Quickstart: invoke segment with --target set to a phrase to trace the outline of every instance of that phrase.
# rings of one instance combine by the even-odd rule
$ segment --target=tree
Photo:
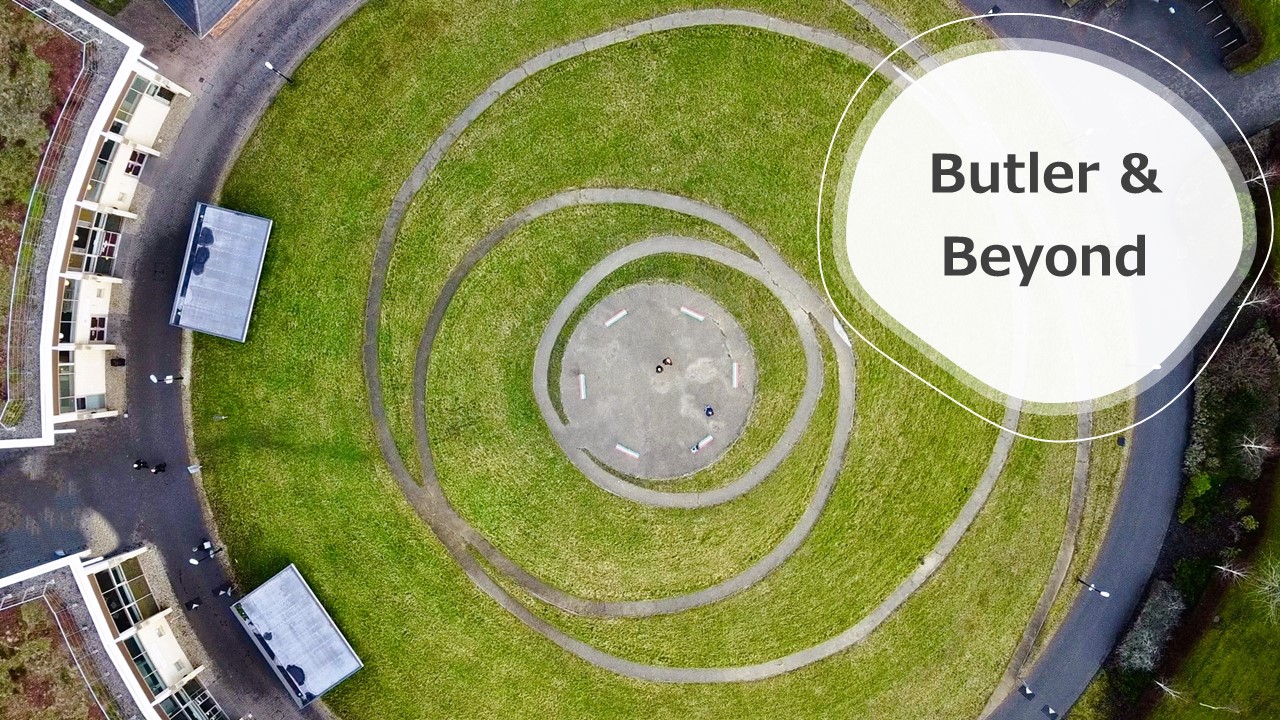
[[[1263,560],[1253,574],[1252,581],[1252,594],[1263,606],[1272,622],[1280,621],[1280,556],[1271,555]]]

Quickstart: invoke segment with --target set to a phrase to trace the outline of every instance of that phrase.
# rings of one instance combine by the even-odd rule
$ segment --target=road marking
[[[705,315],[700,314],[696,312],[685,306],[681,306],[680,311],[684,314],[700,322],[705,321]]]
[[[585,374],[579,374],[579,379],[580,399],[585,400],[587,397]]]
[[[634,459],[639,459],[639,453],[620,444],[616,444],[615,449],[622,453],[631,457]]]
[[[618,312],[608,319],[604,324],[606,328],[611,326],[616,323],[628,314],[628,310],[624,309]]]

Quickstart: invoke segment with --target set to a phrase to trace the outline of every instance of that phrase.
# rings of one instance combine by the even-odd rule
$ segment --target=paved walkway
[[[260,720],[322,717],[323,706],[299,711],[214,589],[230,579],[219,563],[188,564],[191,547],[203,537],[217,537],[198,488],[184,470],[188,462],[183,399],[178,385],[151,384],[147,374],[178,374],[181,361],[181,332],[167,323],[194,203],[216,199],[224,171],[234,162],[237,149],[282,83],[261,65],[268,56],[281,67],[292,68],[338,24],[361,4],[360,0],[268,0],[258,3],[221,38],[198,40],[188,34],[158,0],[133,0],[120,20],[125,30],[148,41],[145,56],[159,64],[162,73],[182,80],[194,97],[177,103],[176,113],[191,112],[178,134],[164,145],[164,155],[148,161],[141,178],[147,197],[142,227],[123,237],[118,265],[129,310],[111,321],[128,349],[128,416],[73,424],[77,434],[60,436],[54,448],[0,453],[0,508],[22,520],[0,528],[0,574],[52,559],[53,550],[89,547],[96,553],[110,553],[148,543],[163,563],[166,578],[152,577],[152,585],[172,596],[174,626],[186,651],[207,665],[201,679],[233,719],[251,713]],[[138,456],[167,463],[170,472],[158,477],[135,472],[130,465]],[[179,603],[200,596],[205,604],[195,612],[184,611]],[[191,58],[200,58],[198,71],[188,64]],[[234,418],[235,408],[220,411]]]
[[[576,468],[601,489],[641,504],[669,508],[705,508],[739,498],[772,474],[803,436],[822,393],[824,375],[822,350],[813,328],[812,316],[822,323],[826,305],[761,237],[744,227],[732,229],[754,253],[763,250],[770,255],[758,262],[715,243],[678,237],[655,238],[619,249],[586,272],[554,312],[542,334],[534,358],[532,383],[538,407],[556,440]],[[674,492],[637,485],[601,468],[575,441],[575,433],[560,420],[548,388],[552,351],[572,313],[599,283],[619,268],[647,256],[664,252],[705,257],[763,283],[787,311],[797,331],[806,359],[805,387],[790,421],[769,453],[738,479],[705,492]],[[723,227],[734,222],[727,213],[663,193],[635,190],[585,190],[558,194],[520,212],[526,222],[569,205],[614,203],[652,205],[661,203],[680,213],[706,219]],[[424,388],[430,345],[426,341],[419,349],[419,365],[414,387]],[[840,455],[830,454],[823,476],[832,475],[842,462],[842,446]],[[493,233],[483,242],[495,244],[519,226],[503,225],[501,234]],[[452,295],[443,293],[437,304],[442,314]],[[848,347],[837,336],[834,341],[838,354]],[[851,371],[841,375],[839,382],[853,384]],[[425,429],[419,430],[418,442],[425,447]],[[852,429],[852,409],[848,409],[849,421],[845,434]],[[429,322],[427,331],[433,335],[439,328]],[[430,464],[429,454],[422,455],[423,465]],[[834,329],[833,317],[822,326]],[[471,267],[458,268],[465,274]],[[847,445],[847,436],[838,444]]]
[[[1076,544],[1088,494],[1091,440],[1086,439],[1077,443],[1071,491],[1065,528],[1053,569],[1031,618],[1005,672],[983,711],[982,717],[987,717],[1016,686],[1023,674],[1055,601],[1062,588],[1075,555]],[[1083,411],[1078,415],[1077,438],[1088,438],[1093,434],[1092,411]]]
[[[530,628],[585,661],[632,678],[662,682],[735,682],[761,679],[789,672],[840,652],[861,641],[929,579],[956,546],[985,503],[1002,471],[1015,436],[1001,431],[986,470],[961,512],[919,566],[875,609],[854,626],[822,643],[771,661],[739,667],[679,668],[637,663],[612,655],[570,636],[533,613],[494,580],[476,554],[524,590],[570,612],[608,616],[647,616],[697,607],[746,589],[780,565],[802,542],[822,511],[841,465],[853,422],[853,352],[830,310],[813,289],[793,272],[762,237],[731,215],[698,201],[655,191],[624,188],[604,188],[564,191],[520,210],[471,248],[446,282],[428,318],[417,352],[414,383],[415,435],[425,482],[417,484],[392,440],[382,393],[377,341],[386,273],[400,226],[410,202],[453,143],[491,105],[533,73],[584,53],[652,32],[703,25],[737,25],[764,29],[810,41],[872,66],[880,60],[869,51],[826,32],[750,12],[711,10],[682,12],[630,25],[544,52],[491,84],[433,143],[397,195],[376,249],[365,316],[364,366],[376,435],[384,456],[408,501],[476,585]],[[467,274],[497,243],[533,219],[569,206],[610,203],[640,204],[698,217],[728,230],[757,254],[765,282],[778,286],[780,299],[790,295],[803,303],[787,307],[813,316],[829,338],[837,357],[839,398],[835,434],[820,484],[800,522],[765,559],[728,581],[689,595],[633,602],[609,603],[580,598],[551,587],[528,574],[493,547],[451,507],[436,478],[425,424],[426,386],[431,349],[447,308]],[[608,269],[654,252],[678,252],[701,255],[730,266],[746,259],[741,271],[751,273],[753,264],[745,257],[717,245],[680,237],[659,237],[624,248],[593,269],[556,314],[559,327]],[[546,391],[550,351],[559,330],[555,319],[541,340],[532,381],[543,413],[553,430],[560,422]],[[604,473],[592,480],[611,483],[608,489],[625,497],[639,489]],[[666,493],[653,491],[647,498],[664,504],[686,495],[702,503],[710,493]],[[1002,422],[1016,427],[1018,407],[1010,406]],[[568,455],[591,478],[595,463],[578,464],[571,448]],[[886,75],[893,82],[897,68],[886,67]]]

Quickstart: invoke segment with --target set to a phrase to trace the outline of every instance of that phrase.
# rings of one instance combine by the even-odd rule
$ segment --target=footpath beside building
[[[87,558],[88,551],[64,557],[0,579],[0,610],[44,597],[54,588],[60,605],[69,607],[72,616],[63,628],[64,633],[75,633],[79,648],[71,651],[91,688],[99,682],[109,692],[93,691],[102,708],[104,703],[127,716],[153,720],[229,720],[200,680],[204,667],[192,664],[170,627],[171,608],[161,607],[154,597],[138,558],[148,550],[144,547],[108,558]]]
[[[143,45],[69,0],[49,0],[40,4],[19,0],[20,4],[85,46],[85,61],[71,101],[64,107],[47,152],[59,153],[51,161],[45,207],[23,239],[23,253],[30,253],[29,276],[14,283],[13,306],[40,304],[41,311],[28,313],[40,329],[27,331],[20,315],[10,315],[8,373],[15,388],[0,417],[0,448],[52,445],[58,423],[117,415],[124,399],[113,396],[108,370],[118,348],[113,341],[112,299],[122,282],[118,260],[129,239],[123,229],[127,221],[138,219],[139,184],[148,163],[164,153],[161,131],[173,105],[191,93],[164,77],[143,56]]]

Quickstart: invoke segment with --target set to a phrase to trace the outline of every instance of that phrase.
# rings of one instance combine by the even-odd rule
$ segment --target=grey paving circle
[[[565,346],[560,372],[561,404],[568,420],[567,433],[572,443],[622,475],[652,480],[673,479],[699,471],[718,460],[743,431],[751,411],[755,385],[755,357],[746,334],[732,315],[708,296],[684,286],[667,283],[646,283],[629,286],[610,294],[582,315]]]

